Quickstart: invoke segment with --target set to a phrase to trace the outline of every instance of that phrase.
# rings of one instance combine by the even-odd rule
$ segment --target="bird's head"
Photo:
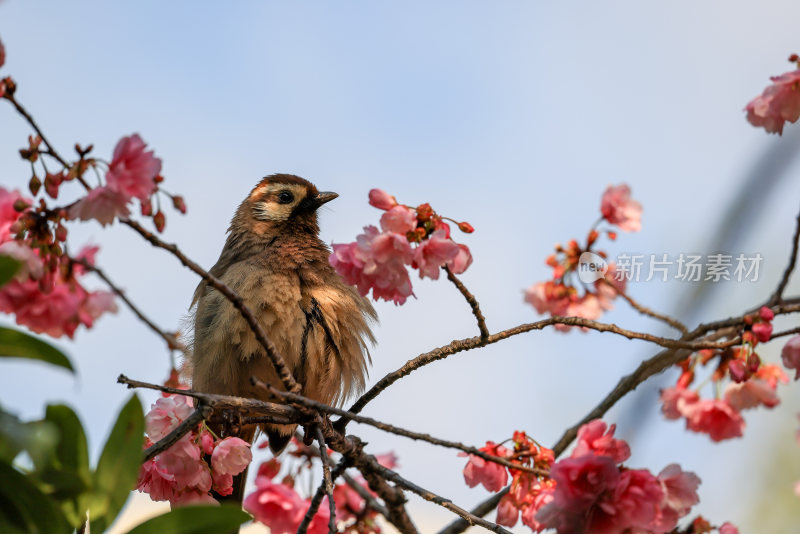
[[[320,192],[313,184],[298,176],[287,174],[275,174],[266,177],[257,184],[239,208],[234,222],[246,224],[255,234],[266,235],[289,230],[314,234],[318,233],[317,211],[320,206],[338,197],[338,194],[331,192]]]

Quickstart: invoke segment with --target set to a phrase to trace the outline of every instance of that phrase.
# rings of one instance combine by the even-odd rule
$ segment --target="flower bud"
[[[165,216],[162,211],[159,210],[154,216],[153,219],[156,228],[158,232],[163,232],[165,225]]]
[[[182,214],[186,214],[187,210],[184,200],[182,196],[177,196],[177,195],[172,197],[173,203],[174,208],[181,212]]]
[[[470,224],[467,222],[461,222],[457,224],[459,225],[458,226],[461,231],[465,233],[473,233],[474,231],[474,227]]]
[[[22,212],[29,208],[30,204],[24,200],[22,199],[18,199],[14,202],[13,206],[14,210],[18,212]]]
[[[768,322],[772,321],[774,318],[774,312],[769,308],[763,305],[759,311],[759,315],[763,321]]]
[[[57,240],[61,242],[65,242],[67,238],[67,230],[63,225],[59,224],[56,229],[55,233],[56,237]]]
[[[431,219],[434,213],[433,209],[428,202],[420,205],[416,208],[418,219],[421,221],[426,221]]]
[[[146,201],[142,201],[141,204],[141,212],[142,216],[151,216],[153,212],[152,203],[149,197]]]
[[[29,189],[34,196],[36,196],[42,185],[41,180],[34,174],[29,182]]]
[[[741,383],[747,379],[748,375],[745,365],[741,360],[737,359],[729,362],[728,367],[729,373],[732,380],[737,383]]]
[[[754,352],[748,356],[747,363],[747,368],[750,373],[754,373],[758,371],[761,361],[759,356]]]

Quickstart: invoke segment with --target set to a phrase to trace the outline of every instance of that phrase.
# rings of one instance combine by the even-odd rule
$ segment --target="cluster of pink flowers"
[[[139,491],[146,493],[155,501],[168,501],[173,505],[204,503],[212,504],[217,501],[210,495],[211,489],[220,495],[230,495],[233,490],[233,477],[244,471],[253,459],[249,443],[235,437],[228,437],[221,440],[212,435],[202,422],[197,428],[185,435],[167,450],[142,464],[137,485]],[[146,416],[146,448],[165,437],[194,411],[191,399],[180,394],[157,399]],[[205,460],[210,456],[210,464]]]
[[[489,441],[482,451],[516,462],[527,456],[530,460],[525,464],[549,471],[549,478],[510,468],[512,479],[510,490],[498,504],[497,523],[513,527],[521,517],[523,523],[536,532],[553,528],[560,534],[577,534],[588,532],[603,534],[621,534],[631,532],[649,532],[655,534],[670,532],[699,500],[696,491],[700,481],[694,473],[685,472],[676,464],[669,465],[656,476],[644,469],[631,469],[620,465],[630,457],[630,448],[624,440],[614,438],[615,425],[609,427],[598,419],[580,427],[578,433],[577,444],[569,458],[554,463],[552,451],[535,445],[522,433],[515,433],[513,451]],[[499,491],[506,484],[508,477],[503,466],[471,456],[464,470],[465,479],[471,487],[481,483],[490,491]]]
[[[256,489],[244,499],[244,509],[253,515],[255,519],[269,527],[271,534],[288,534],[296,532],[310,506],[311,498],[302,498],[295,488],[295,480],[319,459],[313,451],[294,439],[287,456],[300,460],[293,465],[281,463],[278,459],[273,458],[261,464],[256,479]],[[381,530],[375,521],[377,513],[366,506],[364,499],[346,483],[336,483],[333,491],[337,525],[340,532],[351,534],[380,534]],[[330,507],[325,496],[308,528],[308,534],[327,534],[330,516]],[[392,469],[396,467],[397,457],[392,453],[375,456],[377,461],[386,468]],[[362,477],[358,476],[353,480],[374,496]],[[281,471],[286,472],[279,481],[278,476]],[[266,447],[265,442],[259,447]]]
[[[770,77],[773,83],[764,90],[762,94],[753,99],[745,108],[747,115],[747,120],[756,127],[762,127],[769,133],[775,133],[782,134],[783,128],[786,121],[794,124],[800,117],[800,69],[788,72],[776,77]],[[800,58],[795,53],[788,60],[800,68]]]
[[[513,527],[521,518],[523,523],[534,530],[540,529],[540,525],[535,517],[538,510],[551,500],[553,483],[550,479],[525,470],[509,468],[474,455],[460,453],[459,456],[470,456],[463,472],[465,481],[470,488],[482,484],[487,491],[496,492],[503,488],[511,475],[511,489],[499,502],[496,522],[501,525]],[[553,451],[539,445],[524,432],[515,431],[512,438],[513,450],[490,441],[479,450],[490,455],[506,459],[522,467],[535,468],[543,472],[547,472],[554,460]]]
[[[8,191],[0,186],[0,254],[12,257],[21,263],[21,267],[13,279],[0,288],[0,311],[15,315],[17,324],[25,326],[37,333],[44,333],[54,337],[67,336],[71,338],[80,324],[90,328],[96,319],[106,312],[116,312],[116,306],[113,293],[105,291],[87,291],[78,280],[87,272],[78,261],[84,260],[92,265],[99,247],[84,247],[74,260],[64,255],[44,253],[46,246],[38,246],[34,250],[31,238],[13,239],[21,230],[21,218],[27,218],[31,201],[25,198],[17,191]]]
[[[586,245],[581,247],[576,240],[570,240],[566,246],[557,245],[554,253],[547,258],[546,262],[553,270],[552,279],[534,284],[526,290],[524,300],[530,304],[541,314],[548,313],[552,316],[569,316],[595,320],[600,318],[603,313],[613,307],[612,301],[621,293],[625,292],[625,277],[618,274],[612,261],[603,272],[598,272],[593,281],[585,281],[577,274],[582,262],[588,257],[594,261],[606,259],[605,252],[591,250],[602,233],[593,226],[588,233]],[[624,231],[638,231],[641,227],[641,204],[630,198],[630,188],[624,184],[609,186],[602,197],[601,206],[602,219]],[[616,239],[616,231],[606,229],[605,234],[612,240]],[[568,331],[572,327],[558,324],[555,328],[561,331]]]
[[[94,188],[82,199],[71,207],[69,214],[72,219],[88,220],[95,219],[103,225],[110,224],[117,217],[124,218],[130,216],[130,202],[135,198],[140,201],[142,216],[152,216],[157,229],[162,232],[165,224],[165,216],[160,209],[153,215],[152,197],[158,188],[158,184],[163,180],[160,175],[162,161],[155,157],[152,150],[148,151],[145,143],[137,133],[120,140],[115,147],[112,160],[105,175],[106,184]],[[186,210],[182,197],[172,196],[173,205],[184,214]]]
[[[661,393],[662,412],[667,419],[685,419],[687,428],[692,431],[707,434],[715,442],[742,436],[746,423],[740,412],[761,406],[772,408],[780,403],[776,390],[779,382],[786,383],[789,379],[778,365],[764,364],[755,349],[759,343],[769,341],[772,334],[774,313],[768,307],[762,307],[759,312],[746,318],[746,328],[742,335],[743,345],[719,351],[707,350],[699,351],[677,365],[683,370],[675,386],[664,389]],[[716,361],[716,367],[711,375],[711,381],[718,384],[729,379],[722,398],[703,399],[697,391],[689,389],[699,368]],[[784,361],[790,369],[800,364],[800,352],[793,358],[792,354],[800,344],[800,336],[792,340],[784,348]]]
[[[473,261],[468,246],[453,241],[445,218],[437,214],[428,203],[414,208],[399,204],[394,197],[379,189],[372,189],[369,194],[370,205],[385,211],[380,220],[381,229],[371,225],[364,228],[364,233],[357,236],[355,243],[333,244],[333,251],[330,257],[330,263],[347,283],[356,286],[360,294],[366,296],[371,289],[373,298],[392,301],[396,304],[403,304],[413,293],[407,266],[418,270],[420,278],[438,279],[441,268],[446,266],[455,274],[463,273]],[[474,230],[468,222],[455,223],[464,233],[470,233]]]

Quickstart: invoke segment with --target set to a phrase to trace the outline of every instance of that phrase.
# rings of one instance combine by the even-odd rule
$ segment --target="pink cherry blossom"
[[[153,151],[146,151],[146,145],[137,133],[131,136],[122,138],[116,145],[106,178],[108,188],[128,198],[134,197],[144,201],[156,190],[155,177],[161,172],[161,160],[155,157]]]
[[[214,445],[214,439],[212,435],[206,430],[201,433],[200,440],[200,445],[205,455],[209,455],[213,453]]]
[[[687,428],[695,432],[708,433],[712,441],[717,442],[736,437],[741,437],[745,426],[745,422],[741,415],[726,401],[715,399],[702,399],[686,409],[684,414],[687,421]]]
[[[157,399],[145,417],[146,433],[151,440],[157,441],[163,438],[193,413],[194,409],[188,402],[188,397],[181,395],[174,395],[169,397],[164,397]]]
[[[379,209],[386,210],[390,210],[398,204],[395,198],[383,190],[374,188],[369,191],[369,204]]]
[[[470,487],[474,487],[481,483],[488,491],[496,492],[503,488],[506,484],[508,479],[508,472],[506,468],[499,464],[485,460],[481,457],[460,452],[459,456],[469,456],[469,459],[463,471],[465,482]],[[509,455],[510,451],[506,448],[491,441],[487,441],[486,445],[479,449],[484,452],[493,456],[501,457],[505,457]]]
[[[800,69],[795,71],[788,72],[776,77],[770,77],[773,83],[765,89],[763,93],[748,103],[745,109],[747,113],[747,120],[756,127],[762,127],[769,133],[775,133],[782,134],[783,127],[786,121],[794,124],[800,117]]]
[[[0,186],[0,243],[8,241],[12,237],[10,229],[13,224],[18,220],[21,215],[13,206],[18,200],[22,200],[29,204],[32,202],[30,198],[23,197],[18,190],[10,191]]]
[[[44,333],[54,337],[67,336],[71,338],[78,326],[83,324],[90,328],[101,310],[93,305],[98,303],[97,297],[90,303],[90,295],[79,284],[56,281],[47,294],[41,291],[39,282],[32,280],[21,282],[13,280],[0,289],[0,311],[15,314],[17,324],[26,326],[37,333]]]
[[[739,411],[757,407],[761,405],[771,408],[778,405],[780,401],[776,394],[775,386],[771,386],[767,381],[753,377],[746,381],[739,383],[731,383],[726,388],[724,397],[727,402],[734,410]]]
[[[791,338],[784,346],[782,350],[781,356],[783,364],[787,369],[794,369],[796,372],[794,379],[796,380],[800,379],[800,334]]]
[[[217,501],[207,492],[195,489],[189,489],[176,494],[170,502],[172,506],[212,505],[219,505],[219,502]]]
[[[520,511],[515,502],[513,497],[509,494],[505,494],[498,503],[497,510],[496,523],[503,526],[514,527],[519,519]]]
[[[642,207],[640,203],[630,198],[630,187],[626,184],[622,184],[615,186],[609,186],[603,195],[601,202],[601,212],[604,218],[610,223],[618,226],[621,230],[630,232],[639,231],[641,228],[641,219]]]
[[[427,277],[436,280],[439,278],[440,268],[449,262],[453,261],[459,254],[461,250],[455,242],[446,237],[446,232],[443,230],[437,230],[427,239],[423,241],[414,251],[414,265],[419,271],[420,278]]]
[[[101,186],[93,189],[83,198],[71,207],[69,211],[69,216],[72,220],[77,219],[85,221],[94,219],[104,226],[113,222],[116,217],[125,218],[130,215],[129,205],[130,197],[116,190],[110,188],[110,186]]]
[[[729,522],[725,522],[720,526],[719,530],[719,534],[739,534],[738,528]]]
[[[687,413],[688,408],[695,404],[700,400],[699,395],[695,392],[684,388],[676,387],[670,387],[661,390],[662,412],[667,419],[677,419],[683,416]]]
[[[191,433],[184,436],[168,449],[153,459],[160,469],[174,476],[176,487],[179,491],[190,490],[195,490],[203,492],[209,492],[212,486],[212,479],[211,472],[207,465],[202,459],[203,454],[198,445],[193,441],[193,437]]]
[[[550,281],[536,283],[526,290],[524,300],[533,306],[539,314],[548,313],[561,316],[566,315],[569,304],[569,297],[567,296],[565,286]]]
[[[297,529],[307,509],[307,505],[292,488],[282,484],[276,484],[264,477],[258,477],[256,481],[256,489],[245,498],[243,506],[245,510],[253,515],[256,520],[266,525],[270,530],[270,534],[293,534]]]
[[[471,264],[473,260],[470,250],[466,245],[458,244],[460,250],[456,256],[446,264],[453,274],[460,274],[466,271]]]
[[[348,284],[355,285],[362,296],[372,290],[374,299],[382,298],[402,305],[413,292],[406,265],[411,263],[412,255],[410,244],[404,235],[391,232],[379,232],[375,226],[367,226],[364,233],[357,236],[356,242],[347,244],[332,244],[333,252],[328,261]]]
[[[565,311],[565,316],[570,317],[578,317],[591,320],[597,320],[603,315],[603,308],[600,301],[595,294],[587,292],[583,296],[571,299]],[[558,331],[565,332],[570,330],[573,326],[562,324],[557,324],[553,327]],[[581,327],[582,332],[588,330],[585,328]]]
[[[222,496],[232,495],[233,491],[233,475],[225,473],[218,473],[212,470],[212,482],[213,480],[212,488],[215,492]]]
[[[138,490],[149,494],[151,499],[155,501],[167,501],[173,499],[177,491],[177,486],[174,475],[166,471],[163,466],[151,459],[141,464],[137,485]]]
[[[661,484],[656,477],[647,470],[639,469],[629,469],[622,472],[619,482],[612,495],[596,506],[592,523],[605,528],[593,528],[588,532],[623,532],[627,530],[648,529],[651,523],[656,519],[664,494]]]
[[[546,528],[544,524],[540,523],[536,518],[537,512],[553,500],[554,485],[549,485],[542,488],[540,484],[540,490],[534,494],[533,499],[523,508],[521,516],[522,522],[531,529],[536,532],[540,532]]]
[[[235,437],[227,437],[217,444],[212,454],[211,462],[212,468],[215,473],[237,475],[246,469],[252,460],[252,453],[250,449],[250,445],[242,439]]]
[[[571,455],[574,458],[587,454],[592,454],[609,457],[617,463],[622,463],[630,457],[630,449],[628,445],[624,440],[613,438],[616,425],[607,426],[602,420],[597,419],[581,426],[577,435],[577,444]]]
[[[670,464],[661,471],[657,477],[662,487],[664,498],[660,504],[657,516],[650,528],[657,532],[671,532],[675,527],[679,519],[688,514],[692,507],[700,501],[696,492],[701,480],[693,473],[683,471],[678,464]]]
[[[587,523],[590,509],[606,491],[614,491],[620,480],[620,473],[614,461],[606,456],[598,456],[586,454],[578,458],[568,458],[555,463],[550,470],[551,477],[556,483],[552,501],[541,508],[535,516],[536,521],[549,528],[557,529],[559,533],[571,533],[594,532]]]
[[[388,210],[381,216],[380,223],[384,232],[394,232],[402,234],[413,231],[417,225],[417,216],[414,211],[404,206],[397,205]]]

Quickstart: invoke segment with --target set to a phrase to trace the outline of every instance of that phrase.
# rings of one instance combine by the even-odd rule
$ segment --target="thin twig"
[[[314,495],[311,500],[309,507],[297,531],[297,534],[306,534],[311,522],[316,514],[322,500],[326,494],[326,484],[324,480],[323,483],[319,485]],[[348,467],[346,459],[343,458],[334,468],[331,472],[330,477],[332,481],[335,481],[338,477],[343,475]]]
[[[61,157],[56,151],[53,146],[45,136],[43,132],[33,118],[23,106],[15,99],[13,94],[7,93],[3,96],[10,101],[18,113],[23,116],[36,133],[42,140],[47,149],[45,153],[51,156],[59,162],[67,171],[70,167],[66,160]],[[77,176],[78,179],[85,188],[90,189],[88,185],[82,177],[83,176]]]
[[[252,377],[251,382],[272,394],[320,411],[340,416],[356,422],[372,426],[381,430],[415,440],[424,441],[435,445],[458,450],[477,456],[483,459],[509,468],[532,473],[541,476],[550,476],[548,471],[516,464],[504,458],[492,455],[475,447],[469,446],[462,443],[437,438],[428,434],[405,429],[367,417],[352,413],[345,410],[328,405],[300,395],[285,392]]]
[[[476,298],[456,276],[452,272],[449,267],[445,265],[443,268],[447,274],[448,280],[452,282],[463,296],[472,309],[472,312],[476,319],[480,334],[481,339],[485,341],[489,338],[490,333],[486,325],[485,318],[482,313],[478,302]]]
[[[620,291],[610,282],[604,278],[600,280],[616,291],[617,295],[624,299],[630,306],[640,313],[663,322],[681,332],[681,334],[687,334],[689,330],[683,323],[673,318],[655,311],[642,305],[632,298],[626,292]]]
[[[365,502],[365,510],[369,508],[374,510],[385,517],[388,517],[388,510],[383,505],[379,503],[369,491],[369,490],[347,473],[345,472],[342,477],[350,488],[358,494]]]
[[[770,340],[795,334],[800,334],[800,327],[796,327],[794,328],[778,332],[771,335]]]
[[[800,246],[800,213],[797,214],[796,223],[794,234],[792,240],[792,247],[789,262],[774,293],[770,299],[768,304],[776,304],[781,302],[783,293],[788,284],[790,278],[796,264],[798,253],[798,249]]]
[[[352,405],[348,411],[352,413],[359,413],[371,401],[396,381],[424,366],[457,353],[495,343],[520,334],[542,329],[554,325],[562,325],[577,326],[601,332],[611,332],[627,338],[647,341],[666,348],[683,349],[694,351],[705,349],[721,349],[736,345],[740,342],[739,338],[719,343],[708,343],[688,341],[681,339],[666,338],[623,329],[613,324],[608,324],[577,317],[561,317],[557,316],[535,322],[521,325],[490,335],[486,340],[476,337],[453,341],[449,344],[420,355],[410,360],[400,368],[384,376]],[[347,424],[346,420],[339,420],[336,427],[341,430]]]
[[[314,425],[315,436],[319,444],[319,451],[322,462],[323,476],[323,486],[327,495],[330,513],[328,522],[329,534],[337,534],[336,522],[335,505],[333,493],[333,485],[330,466],[331,461],[328,455],[327,446],[321,430],[318,425]]]
[[[345,471],[340,475],[351,489],[357,493],[366,503],[365,510],[371,508],[388,519],[388,510],[374,498],[373,494],[363,485],[357,481]],[[313,445],[307,447],[317,455],[320,455],[319,449]],[[302,441],[302,437],[296,432],[296,436],[299,441]],[[335,482],[337,476],[334,476],[335,469],[332,473],[332,478]],[[348,459],[343,456],[340,462]],[[352,466],[348,461],[347,467]],[[353,510],[354,514],[358,511]]]
[[[376,461],[373,462],[377,465],[371,466],[384,478],[393,482],[399,486],[415,493],[424,499],[439,505],[445,508],[459,516],[471,525],[479,526],[496,533],[503,534],[511,534],[510,532],[497,524],[486,520],[456,505],[450,500],[434,493],[407,480],[394,471],[382,466]]]
[[[474,507],[470,512],[473,516],[482,517],[488,514],[497,507],[502,497],[510,491],[510,486],[507,486]],[[458,518],[439,531],[438,534],[459,534],[471,526],[464,518]]]
[[[169,350],[185,351],[185,346],[177,340],[176,334],[170,334],[162,330],[152,321],[128,298],[123,290],[109,279],[103,270],[84,259],[75,259],[74,261],[78,263],[88,270],[97,274],[142,322],[166,342]]]
[[[143,463],[149,460],[165,451],[180,440],[184,436],[197,427],[197,425],[208,418],[212,411],[211,407],[201,403],[189,417],[182,422],[166,436],[148,448],[144,451]]]

